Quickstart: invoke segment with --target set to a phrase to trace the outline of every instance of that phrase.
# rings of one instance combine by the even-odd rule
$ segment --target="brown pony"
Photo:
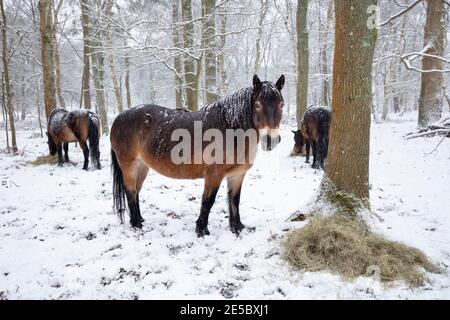
[[[278,131],[284,103],[281,91],[286,80],[282,75],[277,83],[263,82],[255,75],[253,81],[253,87],[241,90],[223,99],[196,112],[187,112],[182,109],[171,109],[154,105],[142,105],[125,111],[116,118],[112,126],[110,135],[112,160],[114,206],[122,221],[125,208],[125,198],[127,199],[132,227],[141,228],[143,220],[139,209],[139,193],[150,168],[165,176],[177,179],[204,179],[205,183],[199,218],[196,222],[196,233],[200,237],[210,234],[208,228],[208,217],[223,179],[227,177],[229,206],[229,222],[232,233],[239,234],[244,227],[240,219],[239,208],[241,189],[246,172],[251,168],[260,140],[264,150],[271,150],[281,141]],[[210,156],[204,156],[209,145],[204,141],[198,141],[198,133],[196,127],[200,123],[203,130],[214,130],[225,138],[225,145],[234,145],[231,149],[219,143],[220,138],[215,138],[214,142],[224,157],[233,161],[210,161]],[[174,134],[178,129],[185,130],[193,139],[189,143],[189,150],[180,152],[183,157],[200,159],[200,162],[178,162],[173,160],[173,151],[180,141],[174,141]],[[236,136],[227,135],[228,131],[255,132],[256,139],[245,139],[245,151],[241,153],[235,145]]]
[[[101,169],[99,145],[99,140],[101,135],[100,128],[100,122],[97,115],[93,112],[81,109],[70,112],[61,108],[56,108],[50,114],[48,122],[47,133],[49,150],[51,155],[58,153],[58,166],[62,166],[64,162],[69,162],[68,151],[68,143],[73,142],[79,142],[84,154],[84,161],[83,170],[88,170],[89,154],[90,154],[92,163],[96,166],[97,169]],[[62,150],[64,147],[65,156],[63,161]],[[89,149],[86,141],[89,140]]]
[[[300,130],[294,131],[293,130],[295,143],[293,153],[301,154],[304,145],[306,145],[306,163],[309,163],[310,155],[310,147],[312,144],[313,154],[313,161],[312,168],[324,168],[324,163],[327,156],[329,137],[329,132],[331,121],[331,110],[323,107],[309,107],[303,117]]]

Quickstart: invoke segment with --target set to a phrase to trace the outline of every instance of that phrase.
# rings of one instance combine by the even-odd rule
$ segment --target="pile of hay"
[[[283,257],[292,265],[305,271],[329,271],[340,274],[346,278],[351,279],[359,276],[370,275],[369,272],[379,271],[379,280],[384,281],[403,280],[414,286],[422,285],[424,281],[424,274],[419,267],[423,267],[427,272],[439,272],[438,268],[419,250],[400,243],[388,240],[371,232],[366,224],[358,218],[348,217],[341,214],[335,214],[329,217],[319,216],[312,217],[309,223],[304,228],[290,232],[284,243],[285,252]]]
[[[40,156],[38,157],[34,160],[29,162],[30,165],[36,166],[48,164],[56,165],[58,162],[58,156],[56,155],[52,156],[50,155],[46,155],[44,156]]]

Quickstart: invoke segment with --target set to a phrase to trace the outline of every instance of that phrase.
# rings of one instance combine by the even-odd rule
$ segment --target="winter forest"
[[[450,1],[444,0],[4,0],[0,0],[1,28],[0,207],[0,300],[21,299],[450,299],[450,213],[448,209],[450,169]],[[177,129],[189,135],[189,142],[173,140]],[[239,131],[247,134],[239,145]]]

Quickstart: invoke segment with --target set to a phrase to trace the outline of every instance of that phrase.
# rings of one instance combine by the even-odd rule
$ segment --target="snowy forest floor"
[[[21,154],[17,157],[0,152],[0,299],[166,299],[203,299],[220,298],[255,299],[450,299],[450,279],[448,275],[450,263],[450,147],[448,138],[434,154],[426,156],[442,138],[423,138],[407,141],[402,137],[416,128],[416,114],[409,114],[395,120],[372,126],[370,175],[372,208],[384,221],[373,218],[370,223],[374,230],[391,239],[401,241],[421,249],[445,271],[439,275],[430,274],[424,287],[411,288],[401,283],[384,285],[372,279],[362,277],[350,282],[329,273],[305,273],[292,269],[281,258],[281,241],[288,230],[301,227],[307,222],[287,222],[287,218],[294,212],[305,207],[318,188],[323,174],[306,165],[302,157],[289,157],[293,142],[292,125],[283,127],[281,144],[271,153],[259,151],[256,163],[247,176],[242,192],[241,215],[243,223],[255,229],[235,237],[228,229],[226,191],[224,182],[211,213],[209,229],[212,235],[198,240],[195,234],[195,221],[199,212],[203,180],[189,181],[171,180],[153,172],[149,174],[140,197],[143,216],[146,220],[142,231],[133,231],[127,223],[121,226],[112,209],[112,178],[110,172],[109,139],[102,136],[101,146],[103,170],[82,172],[82,152],[71,143],[68,156],[78,165],[66,165],[62,168],[51,165],[32,166],[29,162],[48,153],[45,139],[36,136],[37,130],[18,130],[18,142]],[[0,145],[5,146],[5,137],[1,134]]]

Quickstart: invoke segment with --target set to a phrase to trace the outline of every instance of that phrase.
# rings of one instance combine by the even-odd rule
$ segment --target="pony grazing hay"
[[[380,235],[372,233],[364,222],[357,218],[350,218],[338,213],[328,217],[320,216],[314,216],[304,228],[290,232],[284,243],[285,252],[284,257],[290,264],[305,271],[329,271],[340,274],[345,278],[351,279],[360,276],[368,275],[368,271],[374,268],[380,271],[379,277],[381,281],[403,280],[414,286],[422,285],[424,281],[424,274],[419,267],[423,267],[427,272],[439,272],[438,268],[419,250],[397,242],[387,240]]]

